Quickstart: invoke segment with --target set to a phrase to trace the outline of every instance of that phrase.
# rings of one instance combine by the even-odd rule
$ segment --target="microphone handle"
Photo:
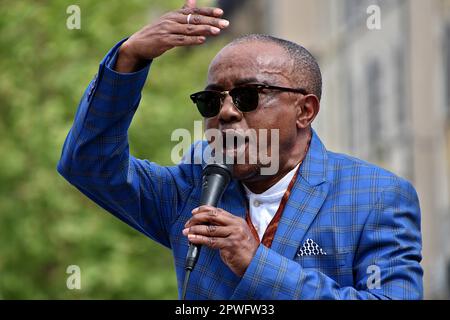
[[[204,177],[203,185],[203,189],[208,189],[217,190],[217,192],[203,192],[200,201],[200,206],[203,205],[217,206],[218,202],[222,195],[228,182],[223,182],[227,180],[223,175],[217,174],[212,174]],[[190,243],[186,259],[185,270],[192,270],[196,264],[200,253],[201,245]]]
[[[231,167],[223,164],[213,164],[208,166],[203,170],[202,192],[200,201],[200,205],[208,205],[216,207],[231,179]],[[186,271],[182,289],[181,299],[185,301],[190,275],[197,262],[200,253],[201,245],[197,245],[189,243],[188,251],[185,262],[185,269]]]

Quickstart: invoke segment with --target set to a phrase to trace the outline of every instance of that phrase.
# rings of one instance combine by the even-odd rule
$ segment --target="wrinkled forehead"
[[[291,78],[292,62],[283,48],[275,44],[266,42],[251,41],[237,44],[232,44],[225,47],[218,53],[211,63],[208,72],[207,86],[223,89],[228,89],[238,85],[254,82],[265,83],[273,85],[285,85],[290,84]]]

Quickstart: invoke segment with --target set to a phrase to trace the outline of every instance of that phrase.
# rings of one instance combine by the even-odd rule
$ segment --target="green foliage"
[[[177,298],[175,273],[170,251],[158,245],[105,212],[86,198],[56,173],[56,166],[66,134],[70,128],[80,97],[98,68],[98,64],[106,52],[117,42],[166,11],[179,7],[183,1],[114,0],[110,1],[81,0],[75,3],[69,1],[2,1],[0,8],[0,113],[0,299],[84,299],[89,298],[100,299],[119,298],[166,299]],[[203,87],[208,63],[222,45],[216,41],[198,48],[178,49],[154,61],[141,104],[130,130],[130,146],[134,155],[168,165],[170,161],[170,151],[176,142],[170,142],[171,131],[176,128],[193,129],[193,121],[199,118],[188,98],[188,94]],[[66,7],[76,3],[81,9],[81,30],[67,30],[66,25]],[[81,290],[67,290],[66,285],[66,267],[77,264],[81,269]]]

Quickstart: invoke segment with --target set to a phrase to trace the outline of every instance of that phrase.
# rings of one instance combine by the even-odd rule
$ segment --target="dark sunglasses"
[[[228,93],[232,98],[233,104],[242,112],[250,112],[257,109],[259,102],[259,93],[265,90],[271,90],[287,92],[299,93],[304,95],[308,94],[306,90],[301,88],[290,88],[266,85],[262,84],[248,84],[248,85],[236,87],[228,91],[218,91],[212,90],[202,91],[195,93],[190,96],[191,99],[197,107],[201,115],[206,118],[214,117],[218,115],[224,100]]]

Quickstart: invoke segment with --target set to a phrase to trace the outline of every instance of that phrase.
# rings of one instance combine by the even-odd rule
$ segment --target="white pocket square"
[[[310,239],[306,239],[302,246],[299,250],[297,254],[297,256],[308,256],[323,255],[327,255],[327,254],[314,240]]]

